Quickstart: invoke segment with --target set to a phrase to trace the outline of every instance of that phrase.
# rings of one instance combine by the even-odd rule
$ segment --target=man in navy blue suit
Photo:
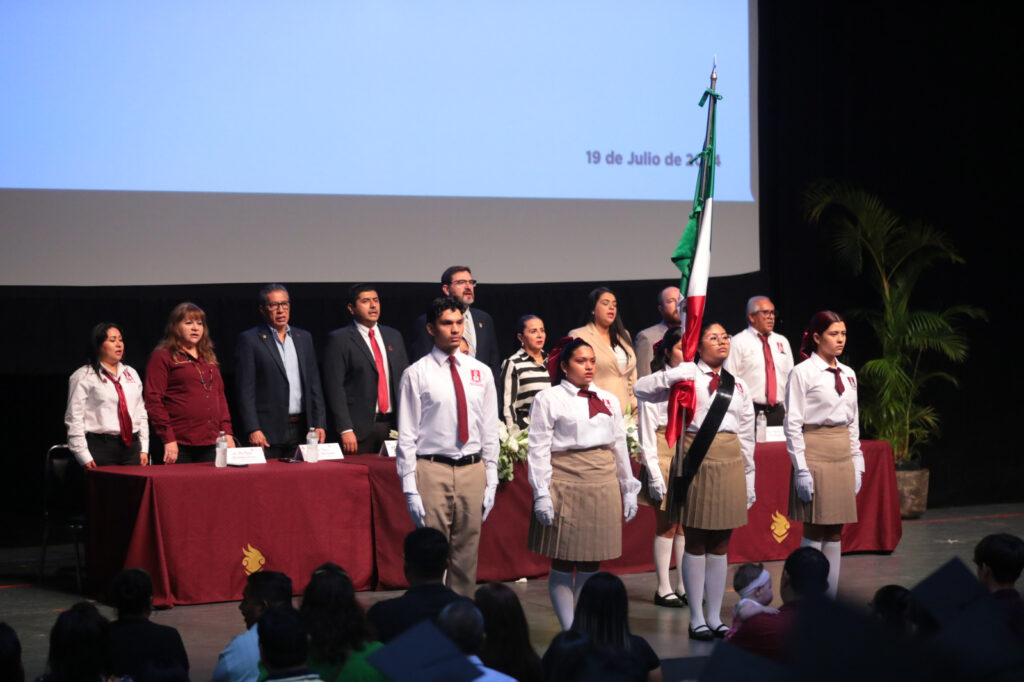
[[[261,289],[259,310],[266,322],[240,334],[236,347],[236,381],[238,392],[236,415],[251,445],[263,447],[268,457],[276,458],[291,455],[298,444],[305,443],[308,428],[314,428],[321,443],[325,440],[326,415],[322,389],[312,338],[308,332],[289,325],[291,302],[286,288],[280,284],[269,284]]]
[[[460,300],[467,308],[465,315],[464,338],[468,344],[468,353],[491,368],[493,377],[500,376],[501,359],[492,317],[484,311],[474,307],[476,282],[468,266],[455,265],[445,269],[441,279],[441,287],[443,294]],[[416,360],[430,352],[434,344],[433,338],[426,331],[426,315],[420,315],[414,323],[412,352]]]
[[[324,355],[324,382],[335,429],[339,432],[342,449],[346,454],[377,452],[397,423],[399,381],[408,364],[403,337],[397,330],[378,323],[381,312],[380,300],[375,285],[357,284],[351,287],[348,308],[354,323],[330,332]]]

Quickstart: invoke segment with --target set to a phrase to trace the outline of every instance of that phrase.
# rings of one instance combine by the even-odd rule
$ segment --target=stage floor
[[[893,583],[911,587],[948,559],[957,555],[970,566],[975,543],[988,533],[1007,532],[1024,538],[1024,504],[1005,504],[930,510],[921,520],[904,522],[902,541],[891,555],[860,554],[843,556],[839,596],[856,605],[866,605],[877,588]],[[16,629],[22,644],[26,678],[32,680],[44,672],[49,632],[58,613],[82,598],[74,593],[73,556],[70,546],[55,547],[48,562],[46,586],[35,585],[38,546],[0,550],[0,619]],[[209,680],[221,649],[245,627],[236,602],[216,604],[181,606],[155,613],[152,620],[175,627],[180,631],[190,658],[192,680]],[[655,582],[651,572],[622,576],[630,595],[630,622],[633,632],[645,637],[662,659],[708,655],[715,644],[692,642],[687,638],[688,610],[659,608],[652,604]],[[518,593],[528,617],[533,644],[542,653],[559,629],[548,599],[546,579],[510,584]],[[360,592],[358,597],[365,606],[395,596],[401,592]],[[782,561],[765,564],[772,575],[778,606],[778,585]],[[731,590],[726,594],[723,611],[727,624],[737,597]],[[101,605],[101,611],[111,619],[115,616],[110,608]]]

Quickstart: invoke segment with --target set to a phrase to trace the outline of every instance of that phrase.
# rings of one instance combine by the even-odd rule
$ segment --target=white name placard
[[[246,447],[228,448],[226,458],[228,466],[232,465],[265,464],[266,460],[262,447],[253,446],[251,447]]]
[[[765,442],[783,442],[786,440],[783,426],[767,426],[766,431]]]
[[[379,456],[396,457],[397,453],[397,448],[398,440],[387,440],[382,445]]]
[[[342,451],[338,443],[325,443],[315,446],[316,452],[309,452],[313,446],[303,444],[299,446],[303,461],[311,463],[318,461],[329,460],[339,460],[344,459]]]

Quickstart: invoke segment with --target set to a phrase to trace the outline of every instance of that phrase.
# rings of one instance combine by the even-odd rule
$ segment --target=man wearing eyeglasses
[[[499,376],[501,361],[493,320],[489,314],[482,310],[472,307],[475,301],[475,289],[478,282],[474,279],[469,266],[455,265],[446,269],[441,278],[441,288],[444,296],[450,296],[462,302],[467,308],[464,318],[464,338],[468,346],[468,354],[487,365],[492,371],[492,376]],[[421,315],[414,321],[412,355],[417,359],[428,354],[433,346],[433,339],[426,331],[426,315]]]
[[[774,332],[776,313],[772,300],[764,296],[754,296],[748,300],[746,311],[749,325],[746,329],[732,337],[732,350],[725,362],[725,367],[731,374],[744,380],[752,393],[756,413],[765,413],[768,426],[782,426],[785,411],[784,400],[786,383],[794,364],[789,342],[783,335]]]
[[[325,403],[312,338],[309,332],[289,325],[291,303],[286,288],[280,284],[269,284],[261,289],[259,311],[266,322],[241,333],[236,346],[236,381],[238,398],[235,414],[250,445],[262,447],[268,458],[289,457],[298,445],[304,443],[308,428],[315,429],[321,443],[325,440]]]

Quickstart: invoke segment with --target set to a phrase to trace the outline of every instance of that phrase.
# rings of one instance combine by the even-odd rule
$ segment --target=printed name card
[[[770,426],[766,428],[765,442],[783,442],[786,440],[783,426]]]
[[[379,456],[396,457],[397,453],[397,448],[398,440],[387,440],[382,445]]]
[[[324,443],[316,446],[304,445],[300,445],[299,448],[303,461],[311,463],[326,460],[340,460],[344,459],[343,453],[338,443]]]
[[[266,459],[262,448],[257,446],[247,447],[228,448],[226,459],[228,465],[266,464]]]

